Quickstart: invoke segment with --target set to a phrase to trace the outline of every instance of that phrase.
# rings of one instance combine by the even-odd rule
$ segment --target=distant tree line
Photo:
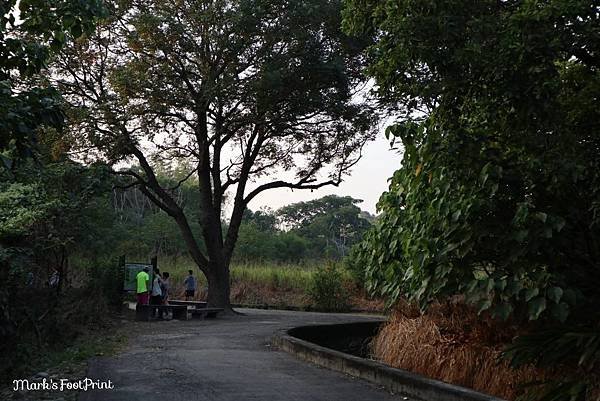
[[[102,165],[83,166],[64,157],[38,165],[32,159],[11,173],[12,179],[0,182],[0,218],[3,223],[0,229],[0,257],[11,266],[10,274],[21,283],[25,283],[27,274],[33,272],[42,286],[55,269],[64,281],[70,280],[71,260],[75,257],[79,264],[96,264],[119,255],[143,259],[153,255],[177,259],[189,255],[176,223],[136,188],[119,188],[121,177],[114,176],[107,167]],[[234,262],[261,262],[296,263],[310,260],[339,259],[346,255],[350,247],[359,242],[374,217],[357,206],[361,201],[348,196],[344,197],[331,195],[318,199],[289,205],[275,211],[264,209],[253,211],[248,209],[244,212],[238,243],[234,253]],[[194,184],[179,185],[172,193],[190,219],[192,232],[199,233],[200,229],[195,208],[191,206],[199,195]],[[158,176],[165,186],[178,182],[179,169],[165,169]]]
[[[277,210],[263,209],[256,210],[246,209],[240,226],[238,241],[233,254],[233,260],[239,262],[254,262],[267,261],[281,263],[296,263],[309,260],[332,259],[339,259],[346,255],[351,246],[357,243],[369,226],[374,217],[357,206],[361,201],[348,196],[344,197],[330,195],[319,199],[288,205]],[[187,250],[183,239],[177,226],[168,215],[151,202],[137,188],[115,189],[112,193],[111,205],[115,220],[114,231],[111,235],[113,244],[112,248],[123,254],[134,255],[154,255],[176,258],[187,255]],[[183,208],[190,222],[192,232],[199,234],[200,230],[195,203],[198,193],[195,184],[191,182],[179,186],[172,194]],[[183,170],[177,169],[161,170],[159,177],[164,186],[174,185],[179,181]],[[205,250],[205,246],[200,240],[200,247]]]

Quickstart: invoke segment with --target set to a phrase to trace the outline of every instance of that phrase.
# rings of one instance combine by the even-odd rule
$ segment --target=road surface
[[[94,379],[111,380],[114,385],[113,390],[94,390],[80,393],[79,399],[83,401],[246,401],[370,401],[407,400],[399,395],[394,395],[373,384],[303,362],[290,355],[270,348],[270,337],[279,330],[301,325],[373,320],[378,318],[373,316],[245,309],[240,309],[246,316],[230,316],[204,320],[127,323],[131,326],[131,337],[126,348],[115,356],[96,358],[90,362],[87,376]]]

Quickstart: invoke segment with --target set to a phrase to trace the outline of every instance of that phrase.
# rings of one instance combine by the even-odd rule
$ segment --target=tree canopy
[[[341,197],[334,195],[329,195],[321,198],[305,202],[294,203],[281,208],[276,212],[282,225],[306,238],[310,238],[312,242],[313,253],[320,254],[324,248],[333,257],[344,256],[350,247],[361,240],[364,233],[370,225],[369,221],[362,217],[361,210],[357,205],[363,201],[347,196]]]
[[[275,188],[310,189],[339,184],[347,171],[355,164],[366,141],[372,138],[375,113],[355,95],[363,80],[361,69],[363,41],[349,38],[340,31],[340,2],[269,0],[165,3],[161,1],[130,1],[111,4],[112,16],[93,36],[69,48],[55,63],[57,83],[71,106],[73,140],[83,147],[93,147],[98,155],[111,163],[135,158],[142,171],[122,170],[144,193],[178,223],[191,255],[209,280],[209,303],[228,305],[228,266],[233,253],[244,211],[249,202],[263,191]],[[186,177],[196,176],[199,193],[199,218],[206,254],[199,248],[183,209],[172,196],[171,189],[161,186],[153,169],[157,161],[189,160],[191,168]],[[228,195],[233,207],[225,235],[221,225],[222,206]],[[289,169],[295,177],[288,181],[276,178],[273,174]]]
[[[569,322],[557,330],[522,339],[510,352],[513,362],[568,363],[586,370],[598,365],[597,305],[600,298],[600,235],[598,207],[600,199],[600,109],[597,104],[600,93],[600,12],[596,2],[574,0],[526,1],[392,1],[370,2],[347,0],[344,25],[348,31],[372,34],[376,42],[368,51],[368,72],[376,81],[376,90],[381,104],[397,112],[399,120],[386,131],[390,138],[401,141],[405,150],[401,168],[394,173],[388,191],[381,196],[378,206],[382,214],[355,254],[354,264],[365,266],[368,288],[386,296],[392,303],[403,295],[425,307],[434,300],[461,293],[481,311],[488,311],[496,317],[535,320],[549,324]],[[572,399],[585,396],[586,386],[580,377],[572,377],[549,390],[551,399]],[[579,340],[573,343],[573,329],[577,324]]]
[[[78,1],[60,0],[25,1],[9,0],[0,3],[0,151],[3,162],[10,167],[14,159],[31,153],[31,147],[40,140],[36,137],[36,131],[43,126],[48,128],[61,129],[64,123],[64,116],[60,104],[60,95],[55,89],[37,75],[44,69],[51,54],[61,48],[69,39],[76,38],[93,31],[97,18],[102,17],[105,11],[101,1],[95,0]]]
[[[394,174],[389,191],[382,196],[379,205],[383,215],[364,246],[363,257],[369,269],[370,285],[396,300],[402,293],[424,304],[441,295],[464,292],[483,310],[491,308],[499,316],[506,317],[523,303],[531,319],[547,314],[564,321],[575,309],[595,303],[600,278],[598,244],[599,159],[600,149],[598,96],[600,89],[598,34],[600,25],[599,9],[588,1],[459,2],[408,1],[400,3],[347,1],[345,25],[350,30],[371,33],[379,38],[369,51],[369,72],[377,81],[377,91],[382,102],[404,110],[406,116],[388,130],[388,134],[401,140],[406,150],[401,168]],[[585,293],[587,303],[576,303]]]

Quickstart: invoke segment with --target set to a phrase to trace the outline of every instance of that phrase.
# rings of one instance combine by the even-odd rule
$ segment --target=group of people
[[[136,275],[137,301],[138,304],[146,304],[155,305],[168,304],[168,300],[170,291],[170,276],[168,272],[163,272],[161,276],[159,268],[154,268],[154,279],[150,287],[150,277],[148,273],[149,267],[143,267],[145,268]],[[193,271],[189,270],[188,275],[184,281],[185,291],[185,300],[193,299],[196,289],[196,279],[193,275]]]

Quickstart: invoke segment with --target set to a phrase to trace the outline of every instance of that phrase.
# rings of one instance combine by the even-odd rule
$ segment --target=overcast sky
[[[388,180],[400,166],[401,154],[397,149],[391,151],[389,143],[381,132],[375,141],[367,144],[363,151],[363,157],[353,168],[350,175],[337,187],[331,186],[312,191],[305,190],[276,189],[266,191],[258,195],[249,205],[249,209],[256,210],[264,206],[275,209],[291,203],[315,199],[331,194],[342,196],[348,195],[365,201],[359,205],[363,210],[375,213],[378,200],[380,196],[388,187]]]

